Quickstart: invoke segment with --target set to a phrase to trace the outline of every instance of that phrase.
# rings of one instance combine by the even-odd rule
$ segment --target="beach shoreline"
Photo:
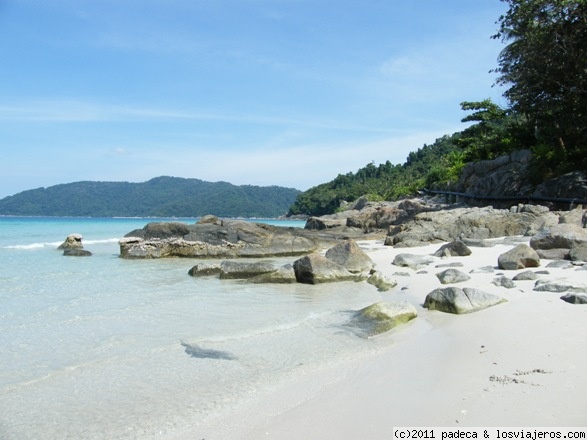
[[[379,337],[388,338],[389,343],[375,354],[309,371],[292,381],[285,380],[267,389],[234,410],[198,425],[174,433],[169,439],[299,439],[390,439],[392,427],[409,426],[480,427],[486,426],[587,426],[587,378],[583,373],[587,365],[587,351],[580,348],[587,334],[587,307],[563,302],[560,293],[533,291],[534,281],[515,281],[516,286],[510,289],[492,284],[492,280],[502,274],[509,278],[525,270],[506,271],[497,269],[497,257],[527,238],[521,237],[514,241],[489,247],[473,247],[471,256],[440,259],[417,271],[391,265],[394,255],[405,253],[431,256],[441,244],[405,249],[383,246],[382,242],[359,242],[384,275],[397,280],[397,287],[381,295],[383,301],[407,300],[418,308],[418,318]],[[459,270],[465,273],[487,266],[493,266],[494,272],[471,274],[471,280],[455,286],[476,288],[502,296],[507,302],[470,314],[456,315],[424,309],[422,305],[427,294],[441,285],[435,275],[448,263],[461,263]],[[540,267],[531,270],[549,272],[540,276],[545,279],[570,280],[579,285],[587,284],[587,272],[578,266],[569,269],[545,268],[550,260],[542,260]]]

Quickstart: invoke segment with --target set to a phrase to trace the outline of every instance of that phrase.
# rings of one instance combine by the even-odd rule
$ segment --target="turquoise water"
[[[188,426],[196,429],[206,420],[260,395],[268,386],[322,366],[377,349],[378,341],[361,339],[344,327],[350,312],[381,299],[380,293],[366,283],[341,283],[320,286],[292,285],[255,285],[244,282],[191,277],[186,273],[198,260],[182,259],[148,260],[125,260],[118,258],[118,238],[154,219],[30,218],[0,217],[0,438],[4,440],[42,439],[156,439]],[[94,254],[87,258],[64,257],[56,248],[70,233],[81,233],[85,248]],[[301,222],[266,221],[287,226],[303,226]],[[172,219],[191,223],[195,219]],[[202,438],[215,434],[202,432]]]

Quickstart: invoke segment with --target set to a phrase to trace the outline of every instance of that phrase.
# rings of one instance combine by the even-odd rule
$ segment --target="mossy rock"
[[[395,303],[379,302],[371,305],[360,310],[355,313],[348,325],[358,330],[358,334],[364,337],[371,337],[388,331],[399,325],[404,324],[417,317],[417,312],[414,306],[406,301],[393,302]]]

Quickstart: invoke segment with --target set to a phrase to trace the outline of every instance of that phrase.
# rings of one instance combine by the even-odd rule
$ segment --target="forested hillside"
[[[53,216],[81,216],[104,217],[120,216],[173,217],[195,217],[211,214],[226,217],[265,217],[272,218],[285,214],[299,193],[296,189],[279,187],[237,186],[224,182],[206,182],[201,180],[170,177],[158,177],[143,183],[115,182],[94,182],[88,181],[65,184],[25,191],[0,200],[0,215]]]
[[[354,173],[340,175],[330,182],[314,187],[299,195],[290,209],[289,214],[323,215],[334,212],[343,200],[351,201],[365,194],[372,200],[396,198],[405,195],[413,195],[420,188],[445,188],[458,179],[459,172],[465,163],[494,158],[518,149],[531,149],[533,156],[530,173],[534,184],[573,171],[587,172],[587,2],[583,0],[502,0],[509,5],[509,10],[496,20],[499,27],[493,38],[506,43],[505,49],[498,54],[497,85],[507,87],[504,96],[509,104],[505,109],[488,100],[461,103],[461,109],[470,112],[461,122],[473,123],[462,131],[443,138],[410,154],[403,165],[393,165],[388,162],[378,166],[372,163]]]

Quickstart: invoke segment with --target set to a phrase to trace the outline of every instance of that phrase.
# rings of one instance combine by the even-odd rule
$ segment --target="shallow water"
[[[351,311],[382,299],[376,289],[365,283],[341,283],[317,286],[295,285],[257,285],[244,282],[191,277],[186,273],[197,260],[183,259],[147,260],[120,260],[117,240],[126,233],[147,223],[150,219],[73,219],[0,217],[0,438],[8,440],[147,438],[197,424],[256,395],[272,383],[323,365],[377,350],[382,341],[361,339],[345,326]],[[82,233],[84,247],[94,254],[89,258],[64,257],[56,248],[69,233]]]

